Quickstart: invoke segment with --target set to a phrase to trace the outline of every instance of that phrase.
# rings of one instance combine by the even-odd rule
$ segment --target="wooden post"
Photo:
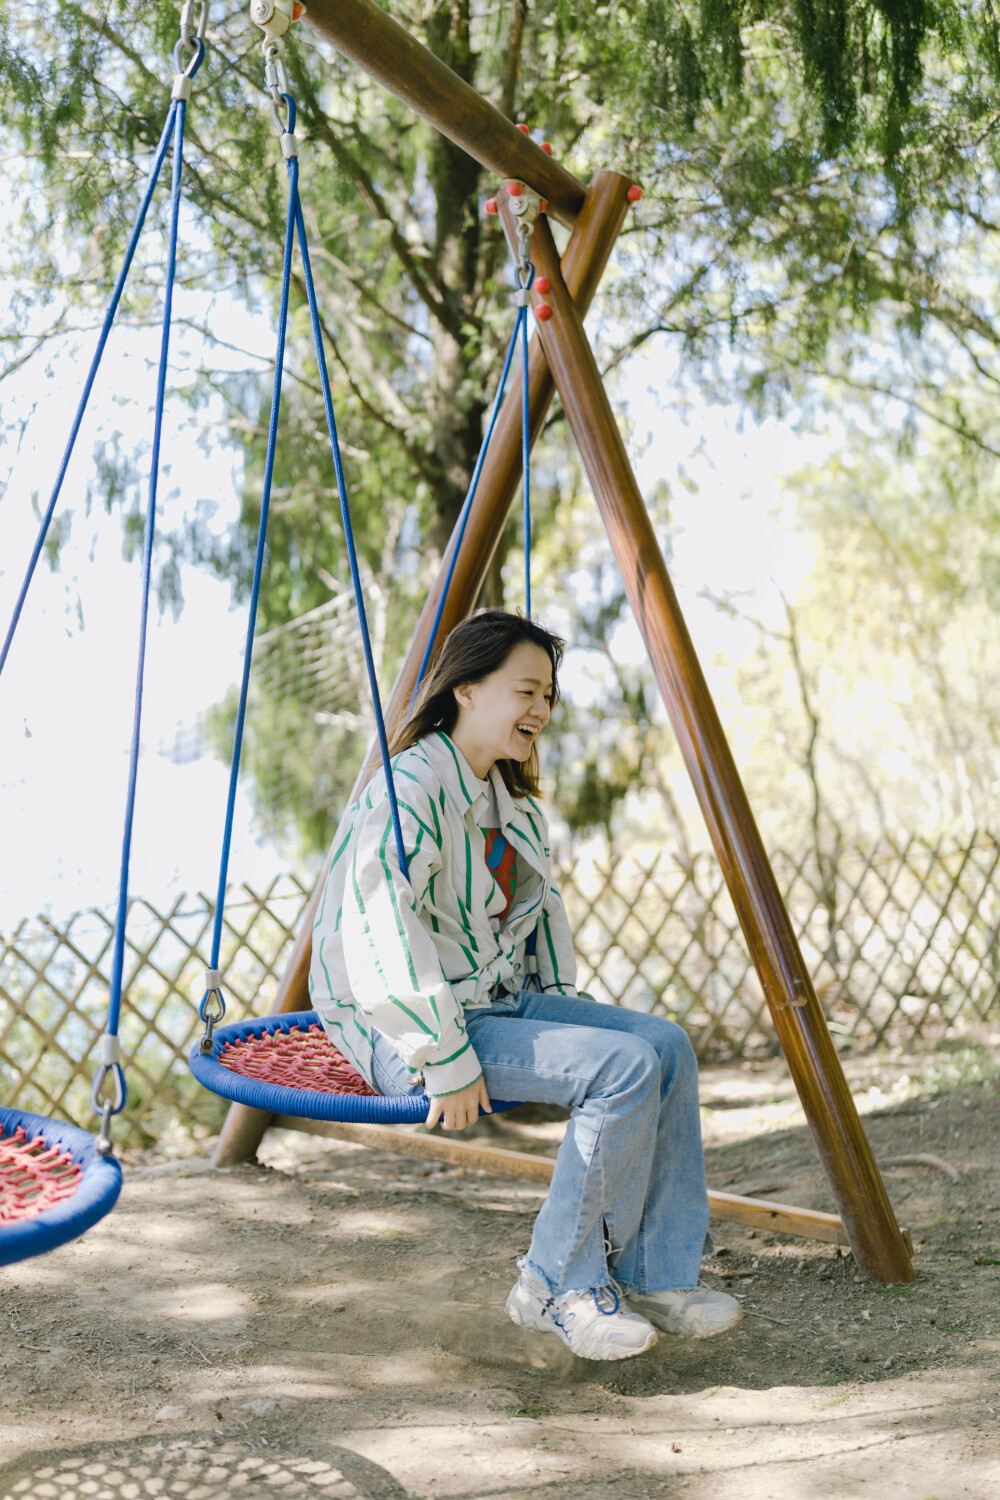
[[[583,185],[433,54],[371,0],[310,0],[306,20],[349,58],[499,178],[523,180],[548,202],[548,210],[557,221],[572,227],[586,197]]]
[[[513,382],[498,421],[482,474],[440,626],[442,638],[471,611],[477,599],[521,478],[521,374]],[[563,257],[563,283],[571,289],[582,316],[589,307],[628,209],[629,178],[604,170],[596,175]],[[310,901],[272,1004],[272,1014],[308,1009],[312,930],[324,882],[321,878]],[[387,722],[392,726],[408,705],[455,545],[453,536],[437,579],[422,612],[416,632],[386,708]],[[230,1166],[253,1156],[270,1120],[268,1114],[236,1103],[230,1107],[213,1160],[216,1166]],[[532,444],[541,430],[553,396],[552,377],[536,336],[529,347],[529,396]],[[377,745],[369,748],[359,781],[378,760]]]
[[[838,1204],[852,1250],[863,1274],[882,1283],[913,1281],[914,1274],[883,1183],[851,1095],[684,620],[579,313],[564,280],[549,226],[541,219],[532,238],[532,258],[539,274],[550,278],[552,318],[538,326],[541,343],[601,513],[621,575],[767,999],[779,1039]],[[515,242],[514,220],[501,193],[500,208],[509,240]]]

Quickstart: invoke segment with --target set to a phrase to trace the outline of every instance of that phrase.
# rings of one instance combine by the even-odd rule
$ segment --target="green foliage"
[[[995,349],[989,282],[975,282],[968,268],[993,231],[1000,57],[994,8],[967,0],[646,0],[629,7],[554,0],[492,8],[467,0],[430,0],[421,11],[389,6],[429,47],[510,115],[536,123],[582,178],[609,161],[642,179],[647,201],[625,235],[599,341],[609,367],[652,338],[680,346],[707,392],[745,398],[756,410],[815,410],[836,378],[842,390],[883,388],[956,431],[961,445],[990,444],[991,413],[936,378],[956,357],[980,362]],[[302,26],[289,35],[289,69],[299,106],[303,188],[363,567],[383,591],[382,681],[391,678],[465,491],[511,315],[503,238],[481,216],[489,176]],[[107,299],[167,103],[178,10],[172,0],[138,0],[100,12],[63,0],[20,6],[0,0],[0,108],[13,208],[3,256],[15,293],[4,335],[8,374],[93,319]],[[251,571],[269,401],[268,350],[249,349],[243,370],[215,366],[211,294],[271,310],[284,215],[285,177],[263,96],[258,41],[241,8],[212,7],[208,54],[190,108],[183,283],[204,289],[204,367],[184,375],[181,391],[196,418],[223,406],[243,473],[241,515],[224,527],[210,497],[194,501],[158,553],[160,600],[179,608],[181,562],[213,568],[245,598]],[[260,629],[271,630],[327,602],[345,577],[344,550],[301,284],[297,279]],[[308,844],[321,844],[358,758],[358,732],[315,720],[329,704],[293,694],[259,703],[246,748],[262,811],[274,828],[294,821]],[[640,669],[614,677],[606,727],[582,717],[563,783],[575,823],[608,825],[636,777],[649,775],[668,752],[647,676]],[[144,458],[106,441],[92,490],[122,512],[127,554],[138,544],[137,486]],[[135,321],[155,317],[160,288],[164,197],[158,198],[125,311]],[[573,625],[600,656],[624,607],[620,594]],[[549,437],[548,462],[566,472],[559,429]],[[490,578],[491,598],[499,597],[502,555]]]

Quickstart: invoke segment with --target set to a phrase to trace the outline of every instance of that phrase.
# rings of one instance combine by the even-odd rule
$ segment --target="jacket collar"
[[[440,730],[435,730],[419,742],[432,768],[463,816],[470,807],[477,807],[480,802],[488,797],[490,784],[474,775],[465,757],[447,734]]]
[[[493,786],[501,827],[514,829],[518,835],[517,848],[539,871],[545,867],[542,851],[535,848],[536,838],[525,804],[512,798],[498,769],[492,766],[485,781],[477,778],[459,748],[444,731],[436,730],[419,742],[429,764],[463,816],[470,808],[476,810],[477,820]]]
[[[495,794],[497,809],[502,827],[507,827],[514,821],[517,811],[516,805],[508,790],[501,774],[494,765],[488,773],[489,783],[492,787]]]

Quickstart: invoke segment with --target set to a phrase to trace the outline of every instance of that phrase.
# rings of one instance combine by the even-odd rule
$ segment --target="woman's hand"
[[[479,1117],[480,1107],[486,1113],[492,1113],[491,1105],[484,1079],[481,1075],[476,1081],[461,1091],[438,1098],[431,1096],[425,1124],[432,1129],[440,1120],[443,1130],[459,1130],[475,1123]]]

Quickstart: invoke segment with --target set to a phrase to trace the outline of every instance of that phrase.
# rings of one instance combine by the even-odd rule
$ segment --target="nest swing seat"
[[[50,1251],[82,1235],[113,1208],[122,1188],[122,1171],[116,1158],[98,1154],[94,1137],[83,1129],[29,1112],[4,1107],[0,1113],[0,1266],[11,1265],[25,1258]]]
[[[410,1096],[380,1096],[335,1046],[324,1030],[315,1010],[279,1014],[230,1024],[214,1030],[210,1052],[202,1052],[200,1039],[192,1049],[188,1063],[195,1078],[208,1090],[235,1103],[274,1114],[312,1120],[374,1124],[420,1124],[426,1119],[429,1102],[424,1092]],[[493,1112],[515,1107],[516,1101],[492,1101]]]

